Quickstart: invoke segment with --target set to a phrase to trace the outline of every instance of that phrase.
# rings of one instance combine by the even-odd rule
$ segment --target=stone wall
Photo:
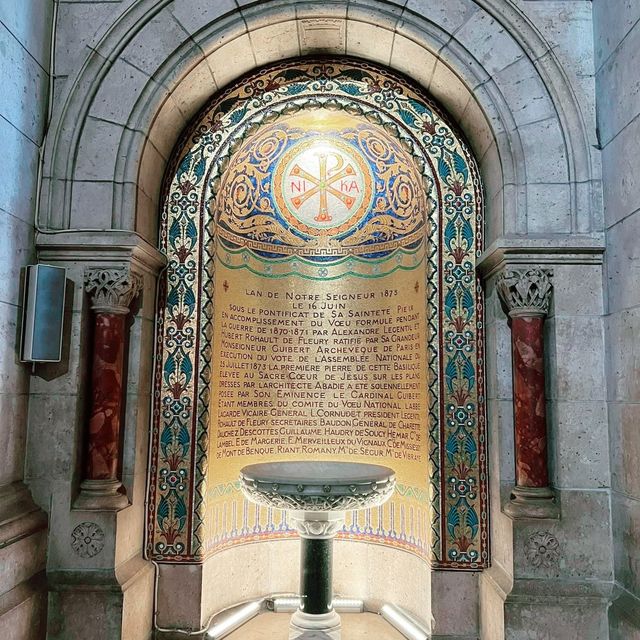
[[[50,38],[53,3],[34,0],[5,0],[0,5],[0,122],[0,474],[0,626],[3,639],[43,638],[46,606],[46,590],[43,585],[46,548],[46,517],[33,503],[23,481],[30,374],[30,366],[20,363],[18,354],[21,311],[21,267],[35,260],[34,227],[39,159],[46,121],[49,77]]]
[[[604,207],[607,242],[606,329],[608,356],[609,431],[611,443],[612,522],[614,541],[614,569],[620,596],[610,611],[611,639],[616,640],[640,638],[640,469],[637,462],[640,457],[640,348],[637,343],[640,332],[640,251],[637,246],[640,235],[640,179],[638,175],[637,150],[640,137],[640,3],[634,0],[594,0],[595,49],[599,136],[603,159]]]
[[[378,61],[408,74],[430,90],[466,133],[481,163],[487,198],[486,292],[488,405],[491,457],[493,570],[481,575],[438,572],[432,577],[435,632],[448,637],[477,638],[479,623],[483,639],[538,637],[604,639],[612,572],[607,411],[605,394],[600,173],[595,124],[594,61],[590,0],[354,0],[350,2],[298,2],[295,13],[288,2],[106,0],[58,2],[52,130],[43,174],[40,224],[57,231],[39,234],[39,259],[67,266],[73,283],[65,371],[38,367],[29,387],[29,369],[16,361],[20,266],[35,261],[33,224],[38,154],[45,119],[51,0],[0,0],[0,142],[0,329],[0,451],[9,453],[0,465],[0,566],[12,568],[0,585],[0,635],[4,638],[44,637],[36,618],[46,603],[33,576],[44,570],[45,518],[32,504],[23,484],[27,399],[31,395],[26,477],[37,503],[49,512],[50,638],[144,638],[152,628],[153,570],[141,557],[156,273],[162,260],[154,254],[160,177],[176,137],[209,94],[252,67],[289,56],[315,52],[346,53]],[[640,386],[634,379],[634,339],[640,329],[640,288],[633,286],[639,180],[634,178],[634,141],[640,137],[637,67],[640,35],[638,0],[594,0],[601,142],[603,147],[608,248],[609,411],[617,581],[624,587],[611,615],[613,640],[633,638],[634,593],[639,596],[640,474],[634,472],[639,451],[633,428]],[[74,505],[80,473],[91,313],[82,287],[86,265],[132,264],[145,274],[144,292],[130,328],[123,478],[131,506],[116,513],[87,513]],[[554,271],[555,298],[546,325],[548,404],[552,482],[562,506],[562,521],[515,522],[501,512],[514,478],[510,331],[493,283],[501,267],[543,263]],[[94,558],[80,557],[70,549],[71,531],[87,522],[105,531],[105,549]],[[560,551],[549,566],[537,560],[544,535],[557,539]],[[451,599],[471,604],[451,617]],[[197,614],[206,616],[221,603],[211,601]],[[107,234],[79,229],[112,228]]]

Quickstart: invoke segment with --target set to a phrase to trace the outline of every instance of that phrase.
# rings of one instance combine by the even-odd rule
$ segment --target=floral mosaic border
[[[162,562],[195,562],[206,555],[204,513],[207,488],[208,413],[213,295],[209,288],[214,276],[215,227],[208,208],[229,158],[252,128],[302,108],[330,108],[381,119],[435,180],[439,205],[434,208],[428,270],[431,286],[427,295],[436,300],[437,317],[429,318],[439,347],[430,344],[429,365],[437,383],[432,389],[430,404],[431,423],[432,565],[443,568],[478,569],[488,565],[488,534],[484,376],[483,296],[474,268],[482,247],[482,191],[475,162],[465,143],[431,100],[402,77],[367,63],[352,60],[306,59],[287,62],[251,74],[216,96],[194,121],[178,145],[174,164],[167,174],[161,225],[161,248],[167,252],[170,264],[159,296],[146,552],[148,557]]]

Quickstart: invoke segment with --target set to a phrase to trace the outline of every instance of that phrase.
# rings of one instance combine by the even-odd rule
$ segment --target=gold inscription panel
[[[235,481],[242,466],[261,460],[328,459],[379,462],[395,469],[402,492],[384,512],[376,513],[378,538],[400,529],[418,540],[426,542],[427,530],[428,430],[427,327],[423,267],[397,271],[383,278],[342,277],[336,281],[306,280],[300,277],[268,278],[243,269],[230,268],[216,260],[213,378],[211,404],[211,478],[209,506],[214,512],[211,522],[228,529],[250,531],[283,525],[277,514],[259,513],[238,503],[234,508],[226,487]],[[218,528],[211,533],[219,545],[223,541]],[[359,515],[363,527],[370,516]],[[358,531],[358,521],[350,523]]]

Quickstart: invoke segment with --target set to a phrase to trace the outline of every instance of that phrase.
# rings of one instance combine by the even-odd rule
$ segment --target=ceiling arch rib
[[[42,203],[43,224],[52,228],[107,227],[135,229],[154,242],[160,179],[169,151],[186,123],[212,93],[257,65],[296,55],[324,53],[346,54],[375,61],[412,76],[440,101],[464,131],[480,161],[487,192],[487,237],[489,241],[506,233],[565,232],[591,229],[592,170],[584,124],[570,87],[550,48],[521,12],[504,0],[460,0],[445,9],[431,9],[428,3],[410,2],[405,9],[388,2],[322,4],[314,2],[299,4],[293,17],[290,3],[268,2],[229,12],[225,2],[198,12],[192,0],[169,2],[139,2],[128,9],[94,47],[77,76],[55,124],[45,163],[50,186]]]

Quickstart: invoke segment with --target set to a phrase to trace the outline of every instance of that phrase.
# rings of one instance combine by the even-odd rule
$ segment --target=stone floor
[[[342,626],[342,640],[405,640],[403,636],[378,615],[374,614],[341,614]],[[287,640],[290,614],[280,613],[281,614],[266,613],[255,618],[229,636],[224,640]]]

